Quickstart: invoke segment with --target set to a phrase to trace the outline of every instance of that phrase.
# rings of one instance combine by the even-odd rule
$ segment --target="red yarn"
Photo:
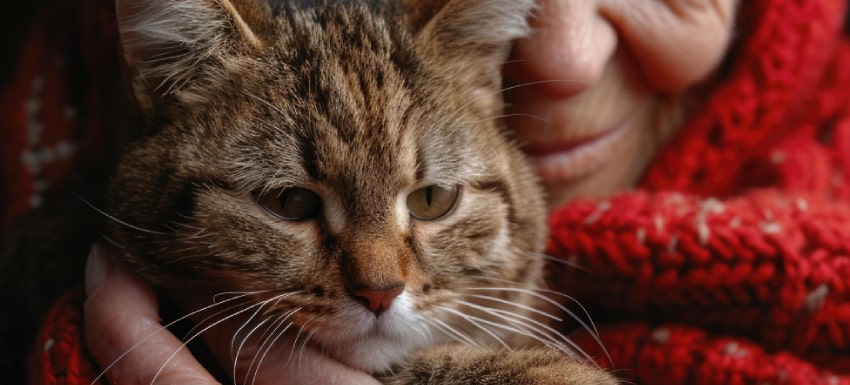
[[[558,268],[552,272],[552,284],[581,302],[600,324],[599,333],[614,362],[601,362],[619,369],[624,378],[640,384],[774,384],[850,384],[850,189],[850,43],[839,34],[845,4],[841,1],[762,1],[742,2],[742,15],[755,27],[741,46],[728,75],[678,137],[658,155],[637,192],[625,193],[608,200],[574,202],[552,215],[549,252],[583,268]],[[591,338],[578,337],[584,347],[603,357]]]
[[[615,373],[636,383],[651,384],[735,385],[740,384],[800,384],[843,385],[850,384],[850,378],[833,374],[786,352],[769,354],[759,345],[737,338],[713,336],[701,329],[678,325],[662,325],[652,328],[642,324],[623,324],[600,329],[600,335],[613,361],[621,365]],[[604,354],[587,334],[573,336],[574,340],[587,348],[590,354],[603,357]],[[603,359],[598,362],[603,366],[611,364]]]
[[[667,333],[671,330],[686,330],[682,338],[709,331],[714,335],[703,339],[717,339],[742,346],[758,346],[761,366],[793,354],[801,367],[782,369],[796,375],[793,370],[828,369],[822,376],[832,378],[837,373],[850,373],[850,257],[850,205],[842,202],[827,201],[804,195],[792,195],[776,190],[762,190],[724,201],[670,193],[633,192],[600,202],[576,202],[553,215],[550,254],[569,259],[583,268],[561,268],[554,274],[553,285],[576,298],[605,325],[599,330],[607,348],[619,351],[614,357],[614,366],[628,371],[636,360],[643,360],[641,349],[623,345],[645,343],[638,339],[622,339],[619,334],[651,329],[654,323],[672,324],[641,333]],[[705,347],[707,342],[696,345],[673,334],[652,346],[688,351],[692,355],[707,354],[695,349]],[[637,383],[684,383],[655,370],[631,373]],[[630,320],[643,322],[621,327],[615,324]],[[742,365],[729,357],[729,365]],[[706,382],[726,385],[731,382]],[[715,365],[716,370],[729,370]]]
[[[752,0],[740,2],[739,38],[719,85],[669,145],[658,154],[638,190],[603,200],[573,202],[552,214],[549,253],[583,267],[552,267],[551,286],[578,299],[590,312],[613,362],[609,363],[593,339],[585,333],[575,334],[575,341],[626,380],[636,384],[850,384],[850,74],[850,43],[839,31],[847,2],[840,0]],[[82,346],[80,327],[81,292],[64,298],[47,317],[31,359],[30,384],[87,384],[93,380],[90,362]],[[3,142],[4,160],[17,159],[25,130],[26,104],[14,98],[27,94],[27,82],[19,83],[2,98],[16,142]],[[24,212],[34,185],[19,165],[5,163],[4,181],[19,186],[8,194],[14,206],[6,215]],[[48,36],[36,31],[22,63],[42,61]],[[31,64],[22,64],[17,73],[32,82]],[[79,9],[99,8],[98,0],[86,0]],[[87,139],[99,133],[96,128],[76,135]],[[62,85],[62,76],[48,78]],[[97,60],[87,64],[97,72]],[[53,110],[62,104],[44,104]]]
[[[742,28],[755,26],[751,37],[741,44],[728,78],[719,86],[677,139],[658,155],[646,176],[643,186],[653,190],[667,190],[711,196],[728,196],[754,187],[773,186],[790,189],[807,188],[822,191],[829,187],[830,167],[820,159],[807,159],[817,163],[793,171],[777,172],[775,165],[789,158],[777,142],[790,140],[791,147],[817,145],[817,130],[831,130],[828,126],[847,121],[846,95],[847,84],[835,80],[848,80],[847,41],[839,37],[845,2],[840,0],[760,0],[742,2]]]
[[[85,350],[82,331],[82,316],[81,312],[84,299],[84,290],[78,289],[63,296],[54,306],[44,319],[44,325],[39,334],[34,349],[30,354],[28,377],[28,384],[59,385],[93,385],[96,374],[91,363],[91,358]],[[103,381],[98,383],[107,384]]]

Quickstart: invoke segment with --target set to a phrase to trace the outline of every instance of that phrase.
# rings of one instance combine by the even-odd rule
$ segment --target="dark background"
[[[5,86],[11,78],[13,73],[15,60],[34,16],[37,10],[46,0],[29,0],[27,1],[5,1],[0,4],[0,25],[0,49],[3,53],[0,57],[0,85]]]
[[[45,202],[53,202],[18,221],[10,231],[0,234],[0,384],[26,384],[25,373],[27,355],[33,343],[43,313],[58,296],[81,283],[86,252],[92,241],[99,238],[100,221],[81,202],[63,190],[61,199],[46,198]],[[21,51],[39,10],[48,3],[71,3],[79,0],[29,0],[25,1],[0,1],[0,93],[14,80],[18,56]],[[8,134],[8,127],[0,125],[0,144]],[[92,195],[84,189],[78,187],[73,190],[85,196]],[[0,186],[0,200],[4,200],[3,192],[8,186]],[[0,201],[0,210],[4,209],[6,202]],[[67,15],[72,19],[78,15]]]

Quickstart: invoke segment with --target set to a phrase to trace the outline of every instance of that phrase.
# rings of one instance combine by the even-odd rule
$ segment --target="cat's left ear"
[[[409,21],[419,30],[418,37],[427,40],[424,45],[439,51],[441,57],[476,58],[501,62],[505,59],[514,40],[530,35],[531,31],[528,20],[535,7],[535,0],[403,0],[413,19]]]
[[[442,5],[433,5],[441,1],[432,1],[430,7],[438,11],[425,28],[426,32],[439,44],[440,48],[450,52],[460,53],[472,51],[478,53],[491,53],[499,55],[506,55],[505,51],[512,41],[530,35],[531,29],[527,20],[535,6],[535,0],[444,0]],[[426,7],[430,5],[420,5]]]
[[[216,81],[215,77],[226,63],[226,59],[237,51],[261,49],[264,43],[254,31],[259,11],[243,0],[115,0],[117,18],[124,58],[131,72],[133,86],[136,98],[144,109],[155,108],[158,101],[168,96],[176,96],[181,99],[189,100],[202,97]]]
[[[436,57],[448,74],[474,87],[490,93],[501,86],[501,67],[507,59],[514,41],[530,35],[532,31],[528,21],[536,6],[534,0],[402,0],[412,16],[408,23],[413,26],[419,41],[418,46],[429,51],[424,57]]]

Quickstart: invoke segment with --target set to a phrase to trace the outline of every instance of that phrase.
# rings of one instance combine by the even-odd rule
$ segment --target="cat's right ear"
[[[236,52],[262,48],[264,44],[252,27],[260,22],[255,9],[246,9],[245,1],[237,0],[115,0],[117,18],[124,59],[129,69],[135,97],[143,110],[155,109],[163,99],[175,98],[181,102],[188,103],[202,101],[221,81],[222,71]]]

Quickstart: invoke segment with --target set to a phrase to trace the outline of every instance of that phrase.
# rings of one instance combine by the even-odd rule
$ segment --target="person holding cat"
[[[850,383],[847,341],[850,330],[850,291],[843,278],[850,274],[849,206],[845,203],[850,194],[850,93],[850,46],[842,28],[847,3],[835,0],[587,1],[540,0],[531,23],[535,33],[517,42],[504,69],[507,126],[523,147],[546,188],[551,219],[549,254],[584,268],[554,267],[548,278],[553,288],[573,296],[589,310],[613,362],[584,334],[574,336],[581,346],[632,383],[688,384],[697,376],[705,383]],[[218,383],[190,353],[181,350],[167,367],[161,363],[183,344],[169,333],[160,333],[155,295],[98,246],[94,246],[87,265],[85,319],[89,350],[101,367],[115,363],[106,374],[112,383]],[[266,365],[255,383],[299,383],[306,377],[318,383],[378,383],[374,379],[308,348],[309,368]]]

